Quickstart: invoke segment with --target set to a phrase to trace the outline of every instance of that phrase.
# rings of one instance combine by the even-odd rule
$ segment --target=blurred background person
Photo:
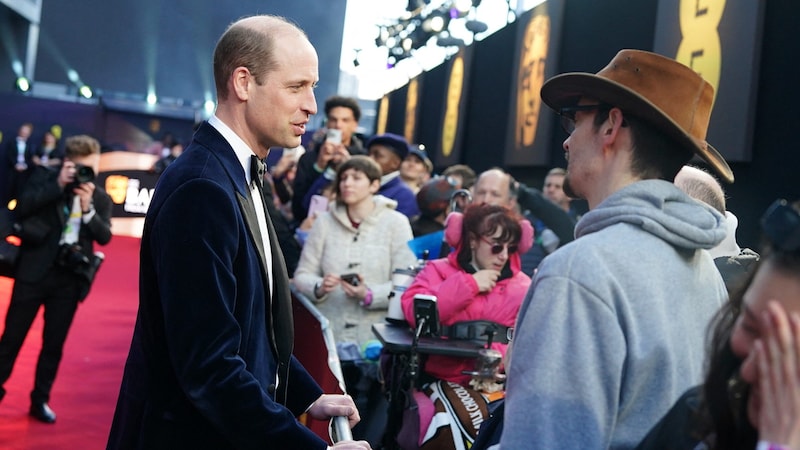
[[[104,245],[111,240],[110,221],[112,202],[107,193],[93,182],[100,160],[100,144],[92,137],[81,135],[66,139],[65,161],[58,172],[38,165],[20,194],[16,210],[17,218],[22,224],[22,244],[4,331],[0,341],[0,386],[7,381],[28,331],[40,308],[44,306],[44,327],[42,335],[42,346],[37,363],[29,413],[34,418],[45,423],[54,423],[57,415],[49,406],[50,394],[62,356],[64,343],[80,301],[87,295],[99,261],[94,252],[94,242]],[[5,395],[5,390],[0,387],[0,399]]]
[[[3,161],[8,177],[4,182],[6,183],[6,197],[2,199],[4,205],[9,200],[17,197],[27,178],[27,173],[28,169],[32,164],[32,154],[34,153],[35,147],[31,139],[31,135],[33,131],[33,123],[26,122],[19,127],[15,137],[9,137],[4,138],[3,151],[4,156]]]
[[[407,155],[401,163],[399,171],[401,180],[416,194],[419,190],[430,178],[433,172],[433,165],[422,143],[417,145],[409,145],[409,150]]]
[[[416,195],[417,202],[420,212],[419,216],[411,221],[412,232],[415,238],[417,237],[444,230],[446,217],[449,212],[450,200],[455,191],[454,187],[447,178],[441,177],[437,177],[425,183]]]
[[[276,206],[289,222],[293,222],[292,202],[294,196],[293,183],[295,179],[299,160],[306,151],[304,147],[302,145],[292,148],[284,148],[280,157],[275,164],[270,166],[267,177],[272,187],[274,193]]]
[[[571,206],[571,199],[562,191],[566,172],[563,168],[552,168],[545,177],[543,188],[541,192],[520,183],[518,190],[518,201],[524,214],[533,224],[535,232],[535,244],[523,257],[523,269],[525,273],[532,274],[543,258],[558,248],[574,239],[574,228],[578,218],[578,214]],[[544,200],[548,200],[560,209],[555,209]],[[533,213],[532,209],[538,211],[541,217]],[[547,224],[551,224],[555,229],[551,229]]]
[[[748,248],[742,248],[737,244],[736,233],[738,226],[738,218],[732,213],[726,209],[726,200],[724,191],[720,183],[714,176],[702,169],[687,165],[682,168],[676,176],[674,182],[676,186],[693,198],[707,204],[725,216],[727,230],[725,239],[718,245],[709,250],[729,292],[733,292],[754,268],[760,256],[756,252]]]
[[[361,110],[356,98],[338,96],[332,96],[327,99],[324,106],[325,118],[325,130],[321,130],[298,163],[296,176],[293,185],[294,196],[295,200],[292,205],[292,209],[295,222],[300,223],[308,214],[308,203],[300,200],[306,199],[308,192],[320,177],[327,174],[327,182],[320,182],[323,186],[328,184],[335,176],[337,166],[352,155],[365,155],[366,151],[362,140],[356,133],[361,115]],[[328,133],[327,130],[338,130],[338,133]],[[322,185],[316,189],[321,190]]]
[[[407,156],[409,152],[409,145],[404,137],[391,133],[386,133],[372,137],[367,143],[368,155],[377,162],[382,172],[380,188],[378,193],[397,202],[397,210],[410,219],[419,214],[414,192],[400,179],[400,167],[402,162]]]
[[[167,149],[168,153],[157,160],[154,164],[151,170],[156,174],[160,174],[182,154],[184,149],[184,145],[181,142],[173,141]]]
[[[59,169],[62,164],[64,155],[64,150],[59,147],[58,137],[56,135],[52,130],[49,130],[44,133],[41,145],[35,149],[32,155],[32,160],[33,164],[39,165],[55,169]]]
[[[461,189],[471,189],[477,178],[477,176],[474,170],[468,166],[463,164],[458,164],[447,167],[441,175],[449,180],[456,190]]]

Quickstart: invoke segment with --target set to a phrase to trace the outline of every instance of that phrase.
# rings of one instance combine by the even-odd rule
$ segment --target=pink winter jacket
[[[448,257],[431,261],[419,273],[412,284],[404,293],[401,300],[404,314],[411,326],[415,327],[413,307],[413,297],[418,294],[436,295],[440,320],[443,325],[451,325],[457,322],[476,320],[488,320],[510,327],[514,326],[521,304],[531,282],[530,278],[520,271],[520,259],[518,254],[510,255],[509,266],[514,275],[498,282],[491,292],[479,294],[477,284],[472,276],[460,268],[456,259],[457,251],[452,251]],[[466,385],[472,377],[462,374],[462,370],[475,370],[475,360],[471,358],[462,358],[430,354],[424,366],[425,372],[436,378]],[[492,347],[498,350],[505,356],[507,344],[492,343]]]

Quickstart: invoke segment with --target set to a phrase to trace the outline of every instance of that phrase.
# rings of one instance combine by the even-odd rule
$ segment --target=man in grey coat
[[[511,352],[501,448],[571,448],[579,449],[632,448],[687,388],[700,382],[703,368],[705,331],[708,322],[727,296],[725,286],[708,252],[726,236],[724,217],[712,208],[694,201],[671,183],[683,165],[697,154],[726,181],[733,182],[731,169],[715,149],[705,142],[714,89],[691,69],[671,59],[644,51],[622,50],[600,73],[566,73],[546,81],[541,92],[543,101],[559,113],[568,136],[563,145],[568,164],[564,187],[568,196],[587,199],[590,211],[576,224],[575,239],[543,260],[520,311]]]

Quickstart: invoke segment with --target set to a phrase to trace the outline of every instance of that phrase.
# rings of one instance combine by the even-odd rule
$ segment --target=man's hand
[[[323,170],[327,167],[329,163],[336,155],[337,145],[326,141],[319,148],[316,164],[319,169]]]
[[[89,182],[79,184],[74,190],[73,188],[73,193],[80,198],[81,210],[85,212],[90,210],[92,205],[93,193],[95,189],[95,183]]]
[[[357,424],[360,420],[360,416],[356,407],[352,399],[349,395],[323,394],[314,402],[307,412],[313,418],[319,420],[326,420],[338,416],[347,417],[351,428]],[[362,447],[353,447],[356,448],[364,448]]]

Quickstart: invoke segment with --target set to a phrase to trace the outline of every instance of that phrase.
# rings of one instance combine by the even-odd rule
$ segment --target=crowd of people
[[[357,99],[335,95],[324,102],[325,126],[301,146],[310,117],[316,113],[317,53],[302,30],[278,16],[255,16],[236,21],[222,35],[213,54],[218,109],[210,119],[199,125],[190,144],[171,143],[152,170],[161,175],[143,229],[140,270],[140,306],[107,448],[254,448],[271,444],[288,448],[331,448],[296,420],[302,413],[321,420],[343,415],[352,427],[370,412],[348,395],[326,394],[293,355],[291,289],[309,298],[331,322],[337,344],[361,350],[360,358],[375,360],[371,326],[385,317],[396,271],[412,268],[418,272],[402,296],[402,309],[410,326],[415,327],[414,298],[420,294],[436,296],[440,323],[446,329],[471,321],[493,322],[510,339],[494,341],[506,376],[500,415],[480,418],[492,430],[465,443],[473,448],[800,449],[800,203],[775,202],[761,222],[768,243],[757,253],[736,243],[737,217],[727,209],[721,181],[734,182],[730,166],[705,139],[713,102],[713,88],[696,72],[669,58],[638,50],[622,50],[601,72],[560,74],[544,82],[541,100],[562,118],[566,167],[549,170],[540,189],[525,185],[497,166],[478,173],[468,166],[436,167],[425,146],[389,132],[367,137],[358,131],[361,112]],[[31,143],[32,125],[26,123],[3,146],[3,199],[16,198],[15,218],[22,227],[22,251],[0,345],[0,393],[36,311],[45,306],[45,329],[29,414],[49,424],[57,419],[48,402],[69,325],[92,280],[72,266],[70,249],[92,262],[94,245],[110,242],[110,199],[99,186],[77,175],[84,166],[96,173],[100,144],[88,136],[69,137],[61,150],[58,133],[48,129],[40,146]],[[449,383],[480,391],[468,373],[474,361],[435,354],[424,361],[422,384]],[[432,260],[413,252],[408,241],[441,232]],[[390,445],[357,433],[355,439],[332,444],[343,449]],[[277,147],[283,155],[265,169],[263,160]],[[452,199],[461,191],[471,200],[456,207]],[[711,171],[687,164],[698,156]],[[584,199],[589,210],[578,209],[573,199]],[[416,441],[426,448],[432,432]]]

